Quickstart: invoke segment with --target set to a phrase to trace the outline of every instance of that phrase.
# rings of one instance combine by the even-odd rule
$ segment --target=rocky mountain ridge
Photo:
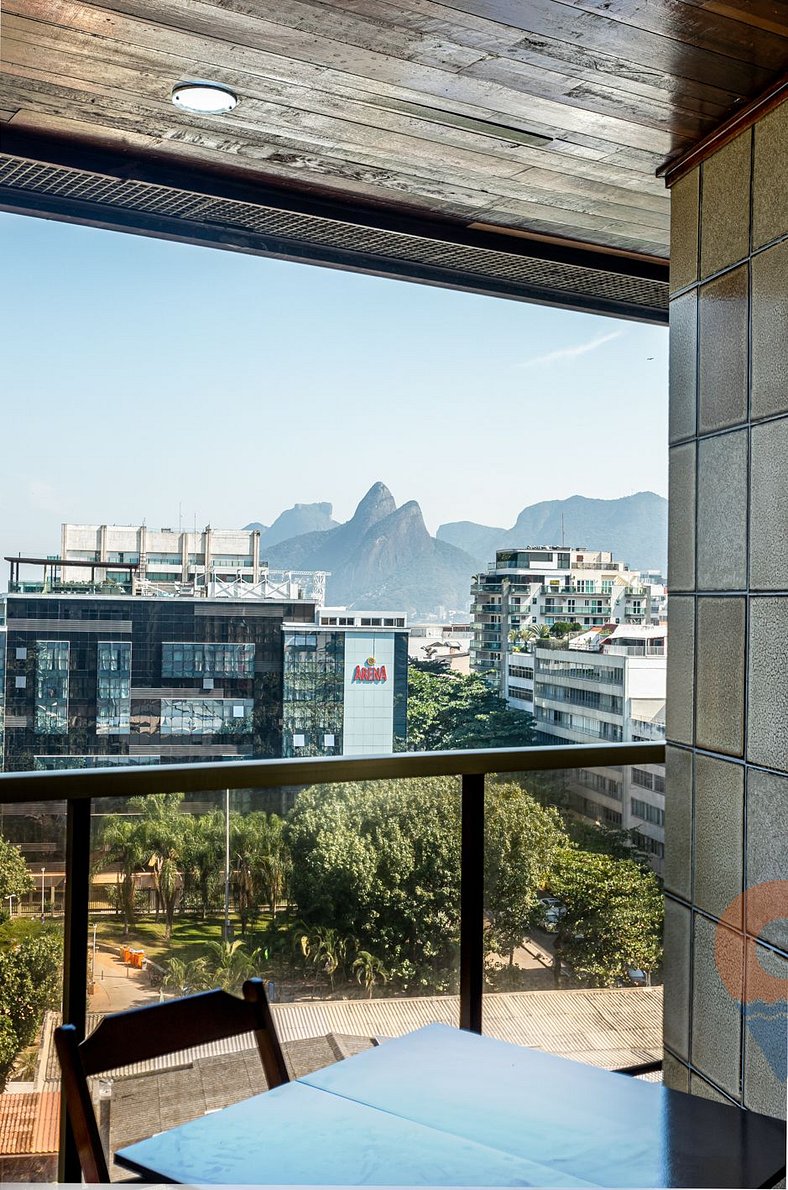
[[[654,493],[645,492],[615,500],[594,500],[579,496],[560,501],[548,501],[523,508],[511,530],[464,521],[441,525],[435,538],[427,530],[419,504],[413,499],[398,507],[387,485],[377,481],[361,499],[352,517],[341,525],[333,520],[331,503],[298,504],[282,513],[269,528],[256,521],[244,527],[261,529],[261,553],[273,570],[323,570],[331,573],[327,581],[327,603],[360,609],[402,611],[413,617],[468,611],[472,576],[493,560],[497,549],[564,542],[593,549],[608,549],[635,569],[666,569],[667,501]]]

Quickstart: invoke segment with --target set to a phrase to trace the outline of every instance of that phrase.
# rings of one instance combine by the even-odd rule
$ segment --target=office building
[[[303,599],[303,576],[276,585],[242,583],[239,589],[225,583],[183,584],[178,594],[127,594],[136,562],[115,563],[129,568],[115,580],[96,575],[87,583],[67,577],[72,568],[80,576],[91,562],[49,558],[37,562],[46,572],[42,582],[19,579],[20,559],[13,560],[11,590],[0,599],[0,705],[4,769],[17,771],[325,754],[380,754],[404,747],[406,734],[407,672],[407,631],[402,613],[369,613],[319,608],[313,599]]]
[[[667,635],[665,627],[621,625],[610,633],[594,629],[565,643],[551,640],[536,641],[532,653],[526,655],[533,668],[533,701],[538,742],[546,744],[665,741],[665,708]],[[566,781],[570,807],[582,817],[632,832],[634,841],[649,857],[656,870],[661,872],[664,853],[665,765],[644,765],[635,767],[579,769],[567,771]]]
[[[314,625],[284,623],[283,756],[339,755],[373,755],[405,750],[407,737],[407,689],[408,633],[402,613],[354,612],[339,608],[318,609]]]

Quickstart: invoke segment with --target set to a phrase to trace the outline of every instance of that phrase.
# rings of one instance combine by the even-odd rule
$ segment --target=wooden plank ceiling
[[[788,69],[788,4],[766,0],[279,0],[101,0],[3,0],[1,120],[17,134],[44,134],[79,146],[131,150],[136,160],[165,161],[300,193],[445,221],[450,225],[569,240],[660,258],[668,254],[668,197],[654,170],[668,158],[680,155]],[[172,86],[192,77],[230,85],[241,102],[222,117],[195,116],[172,106]],[[528,132],[548,139],[542,145],[523,143]]]

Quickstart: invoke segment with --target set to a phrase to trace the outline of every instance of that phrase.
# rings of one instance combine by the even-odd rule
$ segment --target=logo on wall
[[[354,670],[352,682],[383,683],[387,681],[387,674],[385,665],[377,666],[374,657],[371,656],[366,659],[365,665],[356,665]]]

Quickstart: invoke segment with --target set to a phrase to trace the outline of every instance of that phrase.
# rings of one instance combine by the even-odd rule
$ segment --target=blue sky
[[[61,520],[176,526],[181,506],[184,525],[235,527],[256,519],[268,523],[293,502],[331,501],[338,519],[346,519],[374,480],[386,482],[398,503],[418,499],[431,532],[443,521],[466,519],[509,527],[525,505],[575,494],[611,498],[646,489],[667,494],[667,330],[655,327],[85,228],[21,216],[0,215],[0,254],[5,266],[0,305],[3,333],[3,384],[8,408],[0,485],[0,552],[56,552]]]

